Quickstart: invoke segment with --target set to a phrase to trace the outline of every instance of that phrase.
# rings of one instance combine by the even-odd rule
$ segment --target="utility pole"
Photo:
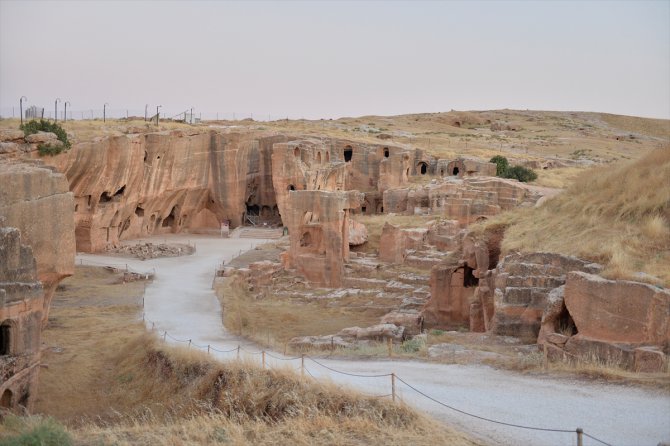
[[[57,103],[61,101],[60,98],[56,98],[55,103],[55,110],[54,121],[57,122]]]
[[[21,122],[21,126],[23,126],[23,113],[22,104],[24,100],[27,101],[27,97],[23,96],[20,99],[20,104]]]
[[[103,122],[106,122],[106,107],[110,104],[106,103],[103,106]]]
[[[157,125],[159,125],[159,108],[163,107],[161,106],[163,105],[158,105],[156,108],[157,112],[156,115]]]
[[[68,121],[67,120],[67,107],[69,103],[70,105],[69,101],[65,101],[64,106],[64,122]]]

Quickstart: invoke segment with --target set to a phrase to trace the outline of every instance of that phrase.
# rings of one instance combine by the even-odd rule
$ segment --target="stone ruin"
[[[34,406],[41,355],[41,332],[47,321],[51,299],[60,280],[72,274],[74,267],[74,244],[73,200],[64,176],[37,165],[18,163],[2,163],[0,169],[0,234],[0,408],[16,410],[22,407],[29,410]]]

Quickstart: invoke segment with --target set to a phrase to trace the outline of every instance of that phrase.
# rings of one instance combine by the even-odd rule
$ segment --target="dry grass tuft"
[[[670,148],[656,150],[639,160],[591,170],[582,174],[566,192],[548,201],[539,208],[520,210],[514,215],[506,214],[488,224],[504,222],[509,225],[503,243],[503,252],[518,250],[558,252],[596,261],[605,265],[604,276],[612,278],[636,278],[635,272],[643,272],[659,278],[661,284],[670,287]],[[641,279],[654,282],[653,278]]]

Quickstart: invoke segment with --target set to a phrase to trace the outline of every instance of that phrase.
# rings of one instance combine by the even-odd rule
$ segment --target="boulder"
[[[358,246],[363,244],[367,242],[368,238],[368,233],[367,229],[365,225],[356,221],[352,219],[349,219],[349,228],[348,241],[350,246]]]
[[[658,345],[668,345],[670,341],[670,290],[657,287],[642,283],[620,280],[608,280],[596,275],[579,272],[572,272],[568,274],[565,290],[565,304],[575,324],[580,335],[605,342],[614,343],[640,343]]]
[[[394,311],[383,316],[381,320],[381,324],[391,324],[404,327],[406,335],[415,335],[420,334],[423,326],[423,317],[419,311],[415,310],[404,310],[400,311]]]
[[[59,139],[56,134],[49,132],[40,132],[25,136],[25,141],[29,143],[35,144],[46,143],[53,143]]]
[[[667,357],[660,349],[653,347],[641,347],[635,349],[634,353],[635,371],[640,372],[652,373],[665,372],[668,364]]]
[[[19,146],[17,143],[11,142],[0,142],[0,154],[11,153],[15,152],[19,150]]]
[[[0,132],[0,142],[19,142],[24,139],[24,134],[23,130],[13,129],[2,129]]]

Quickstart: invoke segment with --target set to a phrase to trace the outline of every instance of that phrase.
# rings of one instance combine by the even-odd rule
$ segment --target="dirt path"
[[[617,385],[524,376],[483,366],[442,365],[413,361],[322,360],[316,359],[325,366],[352,374],[385,374],[393,372],[411,385],[438,400],[476,415],[515,424],[571,430],[581,426],[585,432],[614,445],[655,446],[661,441],[670,441],[670,399],[667,394]],[[197,252],[190,256],[142,261],[115,257],[81,254],[76,257],[85,264],[104,264],[129,267],[141,271],[156,270],[156,279],[146,288],[145,312],[149,329],[154,322],[160,334],[169,332],[168,342],[188,344],[188,340],[206,350],[208,345],[218,350],[234,350],[239,343],[249,351],[257,350],[252,344],[229,333],[222,327],[220,306],[211,288],[215,268],[223,259],[227,263],[240,253],[264,241],[255,239],[219,239],[191,236],[161,237],[147,240],[158,242],[165,239],[172,243],[196,242]],[[434,403],[397,381],[397,389],[401,399],[491,444],[576,445],[576,434],[521,429],[483,421],[456,412]],[[391,377],[360,378],[333,372],[307,358],[306,371],[317,377],[327,378],[346,386],[354,386],[367,393],[378,395],[391,394]],[[267,366],[300,368],[300,360],[284,361],[266,356]],[[234,358],[237,352],[217,353],[220,358]],[[600,444],[585,437],[584,446]]]

